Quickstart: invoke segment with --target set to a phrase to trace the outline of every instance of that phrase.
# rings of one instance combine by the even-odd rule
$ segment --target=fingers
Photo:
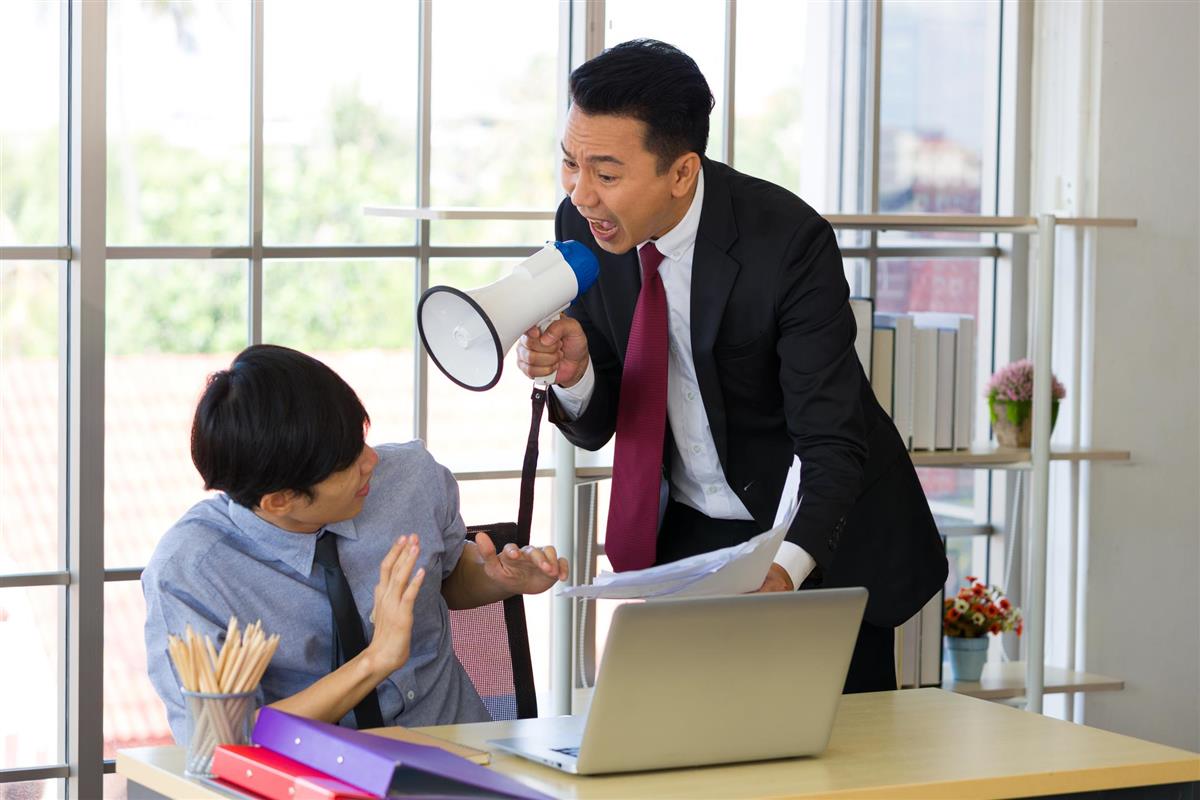
[[[385,583],[390,575],[395,562],[400,553],[407,544],[409,536],[400,536],[393,544],[380,566],[380,583]]]
[[[415,602],[426,574],[425,568],[420,568],[405,589],[401,597],[401,601],[410,611]]]
[[[486,561],[497,557],[497,552],[492,538],[485,532],[476,533],[475,544],[479,556]]]
[[[420,551],[419,538],[415,534],[409,538],[409,544],[402,552],[393,566],[389,581],[389,589],[399,595],[407,584]]]
[[[519,549],[515,544],[509,543],[503,550],[504,560],[512,564],[516,565],[522,562],[527,562],[545,575],[552,576],[559,580],[565,580],[569,572],[569,566],[566,558],[558,558],[556,550],[553,546],[540,547],[528,546]]]

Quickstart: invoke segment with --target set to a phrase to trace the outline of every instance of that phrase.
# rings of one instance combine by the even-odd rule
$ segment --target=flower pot
[[[1016,448],[1030,448],[1032,439],[1032,400],[1008,401],[994,398],[991,402],[991,418],[997,441],[1001,446]],[[1056,421],[1060,402],[1054,398],[1051,405],[1051,431]]]
[[[989,637],[983,636],[974,638],[952,637],[946,637],[946,643],[950,658],[951,671],[955,680],[961,682],[978,682],[987,659],[987,652],[989,644]]]

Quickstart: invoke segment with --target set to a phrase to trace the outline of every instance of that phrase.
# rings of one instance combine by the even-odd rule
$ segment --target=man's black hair
[[[576,68],[570,76],[569,88],[572,101],[584,113],[630,117],[642,121],[647,127],[644,147],[658,158],[658,173],[664,172],[680,156],[688,152],[704,155],[709,133],[709,119],[714,103],[710,87],[693,59],[672,45],[652,39],[636,39],[616,45]]]
[[[353,389],[325,364],[296,350],[274,345],[254,345],[240,352],[228,369],[211,374],[195,412],[191,434],[191,457],[207,488],[221,490],[242,506],[254,509],[265,494],[289,489],[313,498],[312,486],[353,464],[363,451],[369,416]]]

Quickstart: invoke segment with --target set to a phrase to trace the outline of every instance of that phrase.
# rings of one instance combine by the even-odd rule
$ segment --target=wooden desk
[[[567,798],[736,798],[767,797],[946,798],[1022,797],[1200,781],[1200,755],[935,689],[923,689],[848,696],[842,699],[830,747],[821,757],[649,773],[581,778],[495,751],[491,768],[499,769],[552,796]],[[227,797],[217,791],[181,777],[182,753],[177,746],[120,751],[117,762],[117,773],[169,797]],[[429,733],[485,749],[489,739],[522,734],[529,721],[427,727]]]

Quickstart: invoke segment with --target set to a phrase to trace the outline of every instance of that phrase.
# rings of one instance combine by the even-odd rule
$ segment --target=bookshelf
[[[917,451],[911,454],[916,467],[1026,470],[1030,476],[1030,521],[1026,535],[1026,555],[1030,584],[1021,602],[1025,612],[1027,653],[1023,666],[1004,665],[1002,672],[1012,685],[1014,672],[1023,672],[1021,686],[1029,710],[1041,713],[1043,694],[1062,685],[1078,685],[1058,680],[1064,675],[1085,675],[1044,665],[1047,538],[1051,461],[1072,464],[1071,492],[1078,492],[1078,466],[1085,462],[1127,462],[1132,457],[1128,451],[1080,447],[1078,425],[1072,433],[1070,448],[1050,447],[1052,333],[1056,235],[1058,227],[1131,229],[1137,226],[1136,218],[1060,217],[1048,213],[1035,216],[910,215],[826,215],[833,228],[869,231],[923,231],[974,232],[1037,237],[1037,259],[1029,268],[1033,297],[1030,357],[1035,365],[1033,412],[1034,442],[1028,451],[982,446],[959,451]],[[560,554],[575,562],[581,516],[575,506],[577,486],[611,477],[611,467],[577,467],[573,448],[559,446],[553,470],[539,470],[537,474],[555,477],[554,543]],[[403,208],[365,205],[366,215],[423,220],[477,219],[550,220],[554,211],[530,209]],[[555,630],[563,633],[553,651],[551,672],[559,686],[552,687],[556,709],[571,709],[571,669],[574,638],[570,633],[570,618],[578,619],[578,612],[566,604],[555,604]],[[518,477],[518,471],[480,469],[457,473],[460,480]],[[1069,533],[1074,553],[1078,534],[1077,525]],[[1109,688],[1119,688],[1117,679],[1104,679]]]

